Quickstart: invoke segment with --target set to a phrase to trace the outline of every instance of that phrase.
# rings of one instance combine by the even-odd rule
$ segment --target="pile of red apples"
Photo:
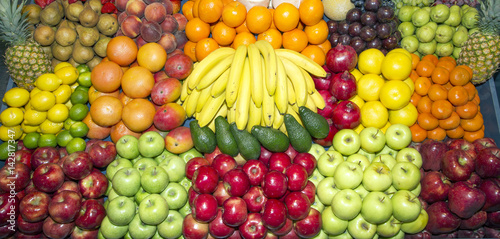
[[[92,140],[87,143],[86,150],[68,154],[65,148],[47,147],[40,147],[34,150],[26,149],[20,141],[19,147],[5,163],[4,167],[0,171],[0,239],[13,235],[17,238],[75,238],[90,238],[97,237],[98,228],[106,214],[103,204],[108,185],[108,180],[100,170],[108,165],[116,157],[116,150],[114,144],[108,141]]]

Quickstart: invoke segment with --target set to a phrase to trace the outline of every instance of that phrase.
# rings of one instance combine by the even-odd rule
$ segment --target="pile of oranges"
[[[457,66],[455,60],[450,57],[446,57],[438,58],[433,55],[426,55],[420,60],[415,57],[412,63],[413,70],[411,76],[415,86],[415,90],[411,98],[411,103],[418,109],[418,113],[417,123],[411,127],[413,142],[420,142],[427,138],[438,140],[442,140],[446,138],[463,138],[471,142],[476,139],[484,137],[484,123],[479,104],[480,100],[477,90],[471,82],[472,75],[472,71],[468,66],[462,65]]]
[[[321,0],[304,0],[298,8],[289,3],[282,3],[272,10],[262,6],[255,6],[249,9],[237,1],[229,0],[189,0],[182,6],[182,13],[188,20],[185,30],[188,41],[185,45],[184,52],[194,61],[200,61],[211,52],[219,47],[226,46],[236,48],[242,44],[247,45],[262,39],[267,40],[276,49],[283,47],[300,52],[321,65],[325,64],[325,54],[332,47],[328,39],[328,25],[323,19],[324,9]]]

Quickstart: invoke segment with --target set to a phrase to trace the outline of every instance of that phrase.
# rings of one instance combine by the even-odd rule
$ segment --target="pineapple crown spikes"
[[[18,6],[18,0],[0,0],[0,40],[16,45],[16,43],[21,43],[26,41],[30,34],[28,29],[27,12],[22,13],[22,9],[25,4],[26,0],[21,0]]]
[[[499,16],[500,8],[500,3],[498,3],[498,0],[479,0],[479,4],[476,8],[478,9],[478,26],[483,33],[487,34],[500,35],[500,14]]]

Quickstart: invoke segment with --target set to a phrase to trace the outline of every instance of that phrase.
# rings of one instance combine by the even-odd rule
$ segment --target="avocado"
[[[238,146],[238,150],[239,150],[241,156],[247,160],[254,159],[259,159],[261,150],[259,141],[249,132],[245,130],[239,130],[236,125],[233,121],[230,125],[230,129],[233,136]]]
[[[215,120],[215,133],[217,145],[219,149],[222,153],[227,154],[233,157],[235,157],[239,152],[237,143],[231,132],[229,123],[227,121],[224,117],[220,116],[218,116]]]
[[[327,120],[322,116],[314,112],[308,108],[304,106],[300,106],[302,107],[299,107],[299,115],[305,128],[309,132],[312,137],[318,139],[322,139],[328,136],[329,130],[329,126]]]
[[[257,125],[252,127],[251,134],[256,137],[259,142],[267,149],[272,152],[283,152],[287,150],[290,144],[288,137],[284,133],[277,129],[269,127],[259,126],[261,125]]]
[[[286,114],[284,118],[284,121],[289,139],[292,146],[295,150],[302,153],[304,152],[308,152],[310,149],[312,145],[312,138],[308,131],[291,115],[290,114]]]
[[[200,127],[197,120],[192,120],[194,121],[191,121],[189,125],[190,125],[191,136],[194,144],[194,146],[199,152],[204,153],[210,153],[214,151],[216,147],[216,139],[215,134],[208,126]]]

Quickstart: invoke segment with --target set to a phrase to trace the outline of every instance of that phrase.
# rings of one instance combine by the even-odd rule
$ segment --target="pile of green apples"
[[[401,22],[398,28],[402,35],[402,39],[400,43],[401,47],[420,56],[434,54],[440,57],[451,56],[458,59],[462,45],[468,40],[468,36],[477,31],[478,10],[465,4],[461,7],[456,5],[449,7],[443,4],[438,4],[431,7],[426,7],[404,6],[399,10],[398,17]]]

